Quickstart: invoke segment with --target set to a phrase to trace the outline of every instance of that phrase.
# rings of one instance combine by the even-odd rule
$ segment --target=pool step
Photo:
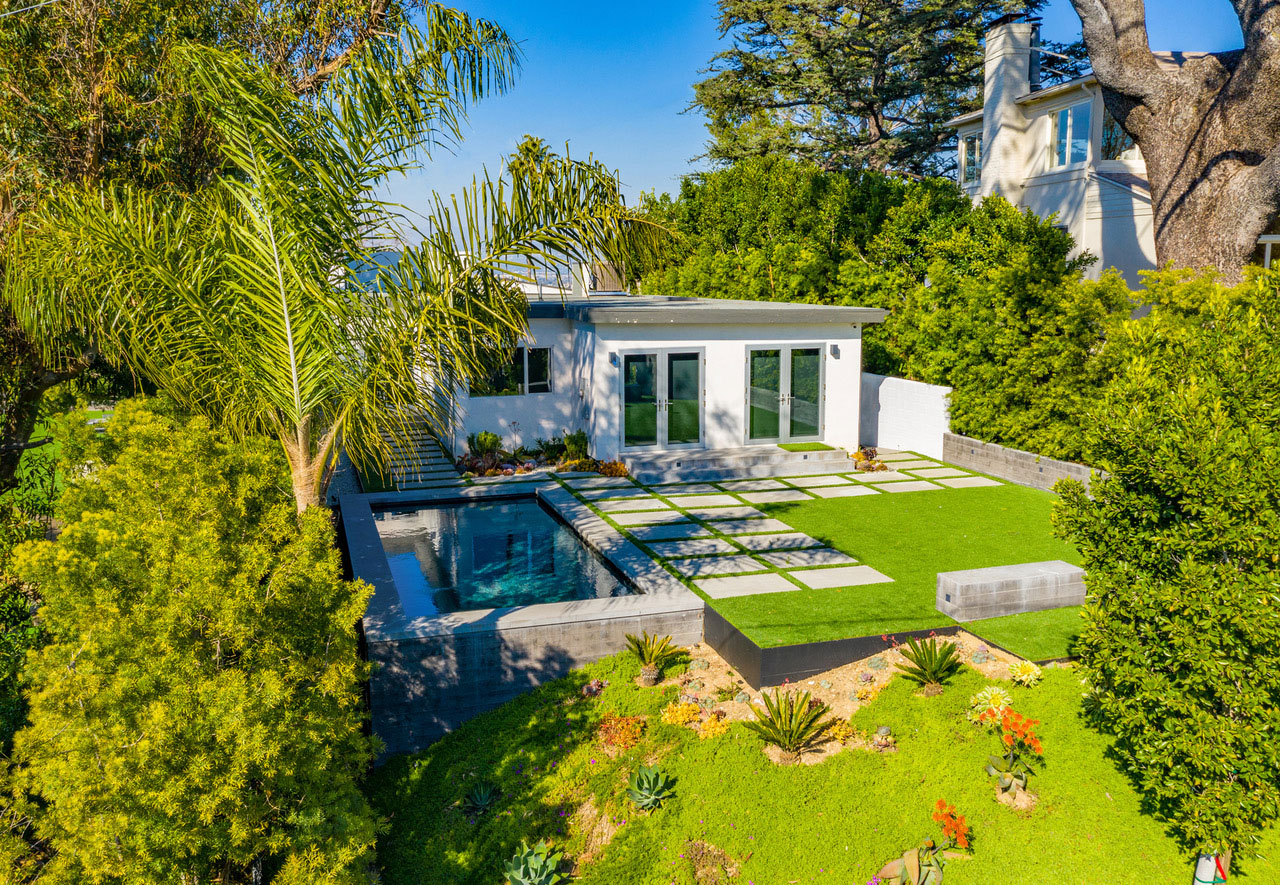
[[[683,481],[707,481],[792,475],[821,475],[851,472],[856,466],[844,450],[837,449],[806,452],[791,452],[772,446],[756,446],[730,449],[625,455],[623,459],[633,477],[648,484]]]

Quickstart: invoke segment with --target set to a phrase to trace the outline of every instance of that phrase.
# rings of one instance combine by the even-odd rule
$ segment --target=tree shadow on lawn
[[[378,863],[386,883],[483,883],[489,885],[501,878],[501,865],[515,854],[523,840],[533,846],[542,839],[563,847],[569,835],[569,821],[593,785],[595,728],[606,711],[627,714],[657,712],[674,690],[640,690],[632,683],[640,668],[627,656],[575,670],[474,719],[419,753],[394,757],[372,774],[367,791],[375,808],[388,822],[388,830],[379,840]],[[469,816],[460,805],[470,790],[486,781],[498,787],[501,795],[493,809],[481,815]],[[594,678],[605,678],[611,683],[599,699],[584,697],[583,688]],[[684,667],[679,661],[666,667],[666,676],[677,674]]]

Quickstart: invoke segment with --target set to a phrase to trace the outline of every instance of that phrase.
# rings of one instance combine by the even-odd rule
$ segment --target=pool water
[[[374,517],[406,618],[428,617],[455,611],[510,607],[627,595],[633,592],[570,528],[544,509],[533,497],[374,512]]]

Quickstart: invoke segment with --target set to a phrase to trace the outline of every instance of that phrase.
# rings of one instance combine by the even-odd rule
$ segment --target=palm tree
[[[460,136],[468,104],[509,87],[519,51],[500,28],[439,6],[430,6],[422,27],[362,48],[316,97],[302,97],[242,57],[209,48],[182,49],[190,90],[209,112],[226,160],[226,171],[194,196],[181,197],[120,185],[58,190],[27,216],[7,247],[5,293],[24,328],[56,358],[59,335],[82,329],[105,357],[147,376],[183,405],[243,435],[267,432],[277,437],[288,459],[298,510],[322,502],[339,451],[373,463],[385,461],[392,441],[405,441],[418,423],[439,432],[451,418],[455,390],[489,370],[526,330],[525,304],[517,283],[561,262],[616,256],[629,244],[654,241],[648,226],[623,205],[616,178],[598,164],[550,155],[478,177],[458,197],[435,197],[420,230],[421,244],[405,250],[395,266],[379,267],[370,244],[411,224],[407,210],[374,196],[379,183]],[[373,286],[355,285],[349,267],[375,268]]]

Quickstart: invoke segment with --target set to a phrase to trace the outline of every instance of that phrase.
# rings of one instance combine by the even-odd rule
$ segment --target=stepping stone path
[[[998,482],[913,453],[882,449],[877,456],[893,468],[889,470],[825,475],[641,485],[625,477],[604,477],[594,474],[557,474],[578,496],[647,548],[636,555],[656,557],[711,599],[717,599],[810,589],[824,590],[893,582],[893,578],[749,505],[781,504],[816,500],[1002,485]],[[450,469],[447,461],[431,468],[444,474]],[[528,477],[547,481],[546,473]],[[497,477],[508,482],[516,477]]]

